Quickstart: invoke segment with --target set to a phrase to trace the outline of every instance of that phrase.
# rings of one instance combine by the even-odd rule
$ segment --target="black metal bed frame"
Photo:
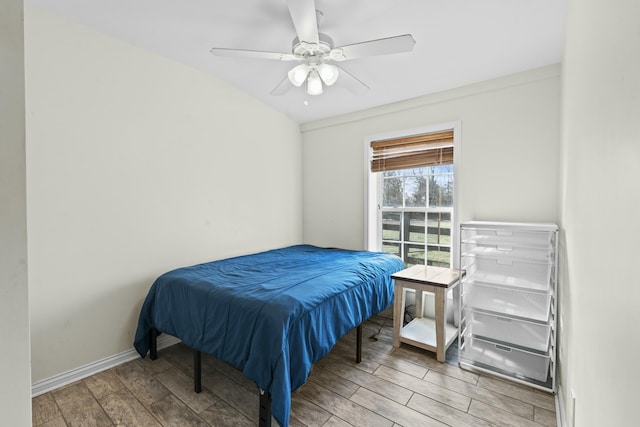
[[[267,391],[259,389],[260,398],[259,405],[259,418],[258,427],[270,427],[272,418],[271,409],[271,394]],[[201,375],[202,371],[201,364],[201,351],[194,349],[194,370],[193,374],[194,384],[194,391],[199,394],[202,389]],[[152,328],[149,334],[149,338],[150,356],[151,360],[156,360],[158,356],[157,353],[157,341],[158,331]],[[362,356],[362,324],[357,326],[356,347],[356,363],[360,363]]]

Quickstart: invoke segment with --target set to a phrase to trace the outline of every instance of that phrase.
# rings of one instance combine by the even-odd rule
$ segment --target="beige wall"
[[[25,159],[25,118],[23,9],[22,0],[1,0],[0,5],[0,89],[0,335],[3,343],[0,352],[0,423],[9,426],[27,426],[31,424],[30,383],[29,308],[27,274],[26,182]]]
[[[460,220],[557,221],[560,120],[560,70],[558,65],[539,69],[328,120],[303,125],[303,183],[304,239],[307,243],[362,249],[364,244],[365,192],[365,138],[372,135],[456,121],[461,123],[460,163],[458,181]]]
[[[29,256],[33,381],[38,381],[131,348],[139,309],[153,278],[172,268],[301,242],[301,138],[298,124],[227,84],[202,73],[32,7],[26,7],[27,152]]]
[[[637,405],[640,380],[638,326],[640,322],[640,287],[634,270],[638,257],[638,238],[640,231],[640,77],[640,2],[633,0],[615,2],[615,7],[606,1],[572,1],[569,12],[566,50],[563,68],[563,142],[561,223],[563,234],[561,281],[561,393],[567,426],[630,426],[639,424]]]

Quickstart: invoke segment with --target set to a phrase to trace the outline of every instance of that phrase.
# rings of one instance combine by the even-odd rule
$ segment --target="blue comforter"
[[[244,375],[272,395],[272,414],[283,427],[288,426],[291,392],[305,383],[312,365],[328,353],[341,336],[368,318],[389,306],[393,300],[393,282],[389,275],[403,269],[403,263],[399,258],[383,253],[325,249],[307,245],[301,245],[177,269],[160,276],[151,287],[141,310],[134,346],[140,355],[145,358],[148,350],[148,335],[151,328],[180,338],[186,345],[212,355],[242,370]]]

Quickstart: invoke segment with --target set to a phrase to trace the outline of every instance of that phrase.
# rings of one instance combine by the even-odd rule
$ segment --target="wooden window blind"
[[[377,172],[440,165],[453,164],[453,155],[454,151],[453,142],[453,130],[437,132],[387,140],[372,141],[370,145],[371,149],[371,172]]]

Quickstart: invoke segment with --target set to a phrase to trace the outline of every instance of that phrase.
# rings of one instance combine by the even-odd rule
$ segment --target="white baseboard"
[[[98,373],[109,369],[134,359],[140,357],[135,349],[133,348],[127,350],[57,375],[37,382],[32,384],[32,397],[35,397],[55,389]],[[164,333],[157,338],[157,348],[162,349],[180,342],[178,338]]]

